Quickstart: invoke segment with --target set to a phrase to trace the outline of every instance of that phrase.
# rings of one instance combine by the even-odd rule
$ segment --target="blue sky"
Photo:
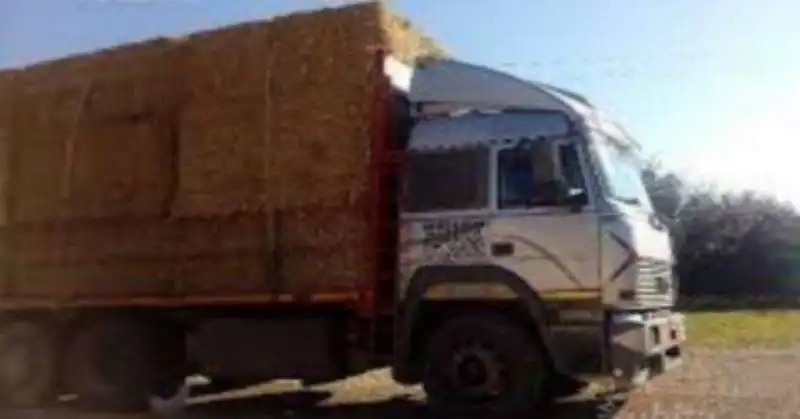
[[[651,153],[661,156],[667,166],[700,180],[717,182],[723,186],[763,189],[800,205],[800,176],[795,175],[800,139],[793,122],[800,121],[800,55],[800,2],[793,0],[448,0],[394,0],[391,4],[443,44],[457,57],[510,71],[524,77],[546,81],[581,92],[627,126]],[[170,35],[339,2],[319,0],[0,0],[0,67],[16,66],[38,60],[161,35]]]

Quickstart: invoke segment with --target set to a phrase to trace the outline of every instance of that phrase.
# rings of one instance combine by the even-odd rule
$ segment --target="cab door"
[[[576,138],[567,137],[558,139],[521,140],[512,146],[497,149],[495,154],[493,206],[496,215],[487,231],[490,255],[494,263],[514,272],[542,295],[567,292],[582,293],[588,297],[599,297],[599,225],[590,197],[583,156]]]

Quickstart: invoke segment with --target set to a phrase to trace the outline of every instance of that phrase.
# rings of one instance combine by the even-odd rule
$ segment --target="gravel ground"
[[[800,346],[795,350],[770,350],[748,349],[724,351],[695,350],[688,354],[686,362],[682,368],[670,374],[659,378],[632,394],[622,408],[600,401],[588,401],[564,403],[545,416],[556,418],[610,418],[631,419],[646,418],[661,419],[694,418],[750,418],[771,419],[800,417],[800,398],[795,397],[800,389]],[[418,418],[425,413],[423,393],[417,388],[400,387],[392,383],[385,371],[379,371],[307,392],[291,391],[291,385],[278,383],[267,387],[257,387],[229,395],[237,400],[220,401],[193,407],[182,415],[182,419],[255,419],[278,418],[311,419],[371,419]],[[54,411],[25,413],[0,412],[1,419],[145,419],[141,416],[81,415]]]

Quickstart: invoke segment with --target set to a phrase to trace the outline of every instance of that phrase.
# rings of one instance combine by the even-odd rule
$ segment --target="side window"
[[[404,211],[413,212],[448,211],[478,209],[486,208],[488,204],[489,153],[487,148],[475,148],[477,149],[410,152],[406,161],[404,200]]]
[[[567,184],[568,188],[584,190],[586,189],[584,176],[581,169],[581,165],[577,148],[575,144],[569,143],[567,144],[559,145],[559,151],[560,165],[563,177]]]
[[[499,201],[498,205],[499,209],[521,208],[527,207],[532,197],[533,187],[533,164],[529,150],[506,149],[502,150],[498,153],[498,197]]]
[[[525,208],[536,206],[552,206],[559,205],[559,195],[560,191],[559,182],[555,169],[555,163],[548,142],[535,142],[532,147],[502,149],[498,154],[498,208],[503,209]]]

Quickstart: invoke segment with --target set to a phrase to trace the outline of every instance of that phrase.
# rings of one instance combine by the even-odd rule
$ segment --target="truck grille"
[[[635,295],[636,302],[641,305],[671,305],[674,303],[677,286],[674,279],[671,265],[665,262],[642,259],[637,263],[638,273]]]

